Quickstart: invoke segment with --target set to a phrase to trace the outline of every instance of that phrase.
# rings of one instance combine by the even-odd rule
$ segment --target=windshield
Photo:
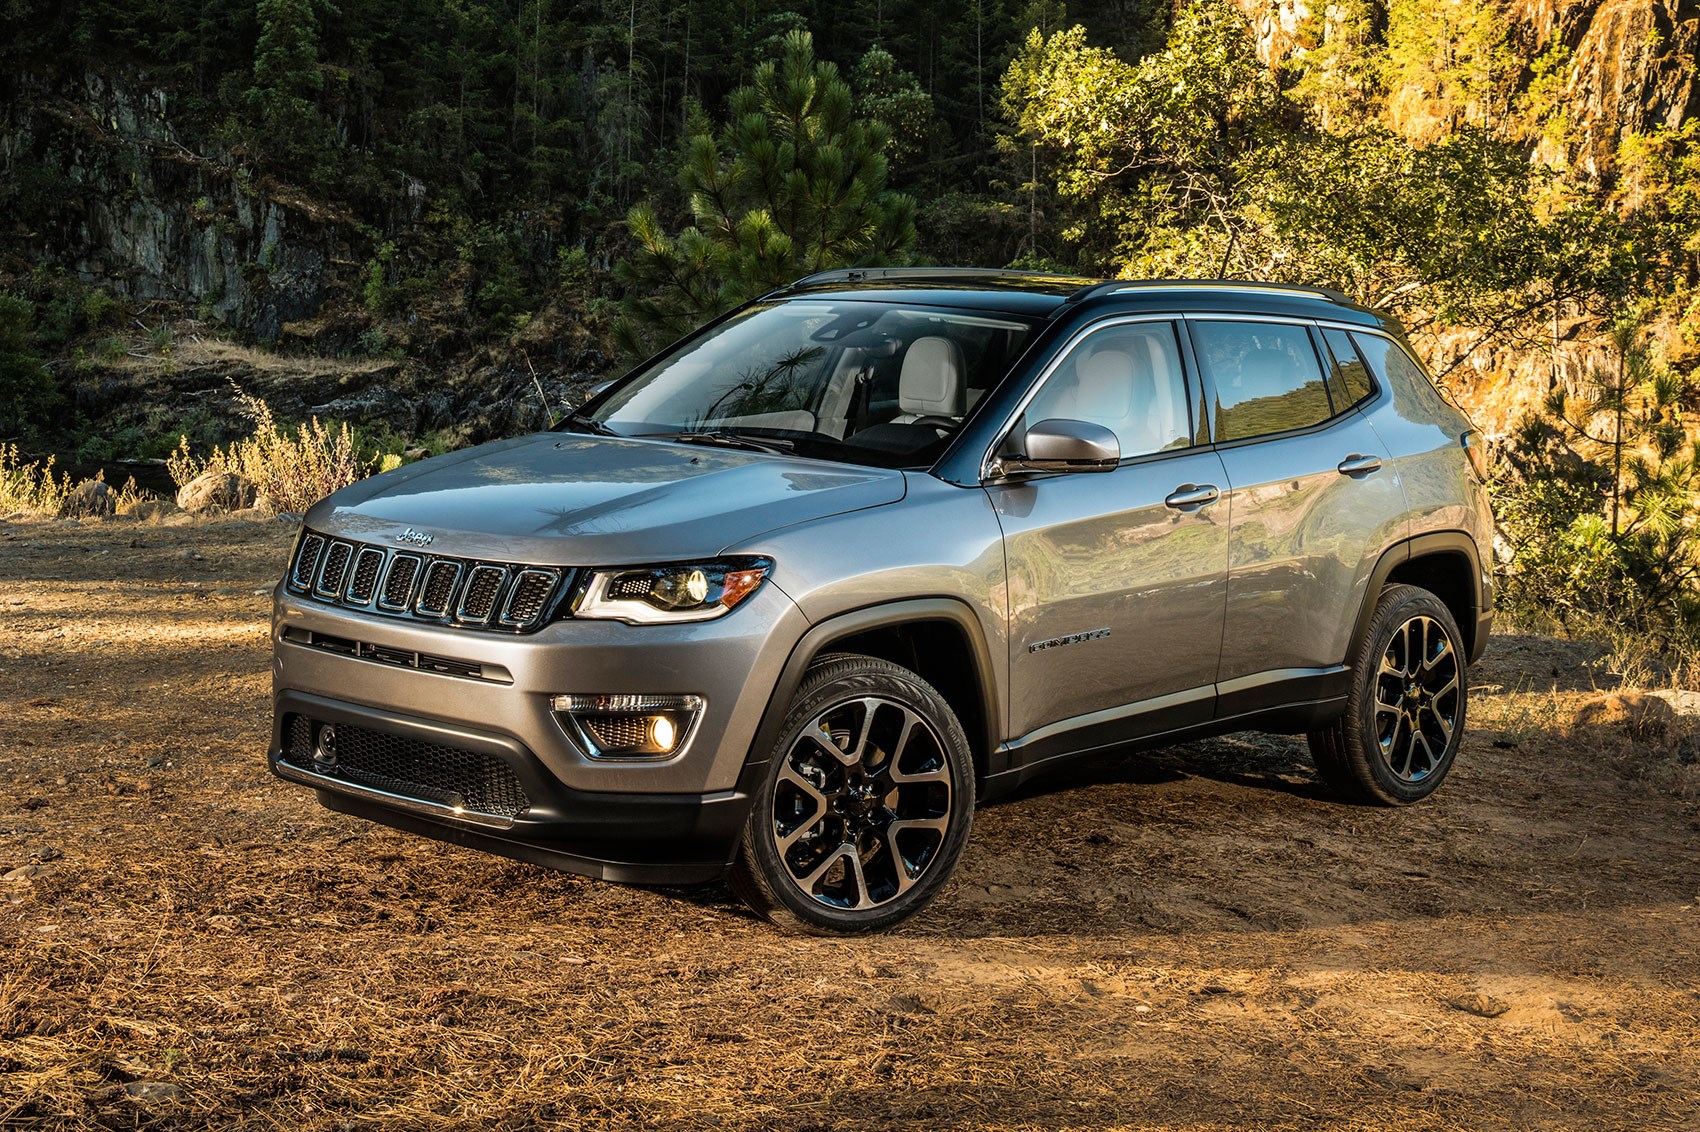
[[[1019,317],[873,302],[794,300],[753,305],[667,355],[606,398],[585,420],[626,436],[665,436],[693,442],[776,448],[814,457],[893,467],[929,465],[985,394],[1002,379],[1032,334],[1034,322]]]

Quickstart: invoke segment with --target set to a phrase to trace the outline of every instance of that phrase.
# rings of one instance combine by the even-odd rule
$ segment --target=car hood
[[[906,490],[901,472],[681,443],[571,434],[538,434],[490,444],[428,460],[361,481],[328,497],[308,512],[305,521],[314,530],[377,544],[420,543],[428,536],[430,551],[452,555],[551,565],[623,565],[707,557],[770,529],[901,500]]]

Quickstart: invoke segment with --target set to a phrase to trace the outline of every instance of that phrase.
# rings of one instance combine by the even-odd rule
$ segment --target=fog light
[[[337,739],[334,725],[324,724],[318,731],[313,757],[315,763],[322,767],[330,768],[337,766]]]
[[[593,758],[665,758],[678,752],[685,745],[706,701],[695,695],[606,694],[596,695],[571,694],[554,696],[552,706],[563,728]]]

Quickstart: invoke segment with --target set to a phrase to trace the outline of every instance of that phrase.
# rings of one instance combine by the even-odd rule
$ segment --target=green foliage
[[[1118,264],[1136,274],[1220,274],[1238,242],[1238,212],[1253,157],[1278,104],[1274,78],[1255,57],[1248,22],[1227,0],[1200,0],[1179,13],[1165,48],[1132,65],[1087,41],[1085,29],[1078,26],[1045,38],[1034,31],[1003,77],[1003,108],[1020,132],[1051,152],[1056,189],[1064,200],[1078,202],[1072,223],[1063,226],[1062,235],[1077,247],[1087,270],[1109,270]]]
[[[614,269],[629,293],[619,331],[622,346],[634,354],[684,331],[693,324],[809,272],[849,265],[877,265],[904,261],[914,241],[914,200],[886,190],[888,132],[885,124],[856,116],[851,90],[834,65],[817,61],[809,33],[789,32],[782,39],[780,59],[758,65],[749,84],[731,93],[725,122],[716,131],[703,119],[693,124],[680,176],[694,222],[671,237],[652,206],[639,203],[628,214],[628,227],[637,248]]]
[[[1444,136],[1466,125],[1492,129],[1506,124],[1514,82],[1522,68],[1509,49],[1506,26],[1496,6],[1483,0],[1392,0],[1387,9],[1386,50],[1382,62],[1383,81],[1392,95],[1388,111],[1405,134],[1423,141]]]
[[[1573,389],[1559,388],[1520,422],[1506,450],[1506,471],[1497,493],[1499,522],[1510,551],[1505,602],[1523,621],[1555,622],[1571,631],[1626,629],[1652,638],[1665,647],[1692,649],[1700,640],[1700,595],[1694,587],[1700,568],[1700,449],[1685,423],[1684,409],[1700,396],[1694,373],[1681,373],[1646,342],[1644,306],[1621,311],[1611,327],[1612,358]]]
[[[876,44],[864,54],[852,73],[851,79],[855,92],[855,109],[864,119],[884,125],[887,138],[886,156],[894,168],[902,168],[921,154],[934,119],[933,102],[914,75],[901,69],[892,55]]]
[[[292,161],[310,157],[321,145],[324,123],[317,101],[325,82],[319,63],[319,28],[312,0],[259,0],[256,9],[261,29],[254,53],[253,82],[246,95],[263,131],[261,141]]]
[[[9,432],[39,422],[59,400],[58,391],[42,358],[37,354],[33,330],[35,307],[27,298],[7,292],[0,292],[0,429]]]

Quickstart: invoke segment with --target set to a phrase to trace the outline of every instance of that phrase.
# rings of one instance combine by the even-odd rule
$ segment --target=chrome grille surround
[[[539,616],[553,594],[559,579],[558,572],[533,568],[528,568],[520,571],[516,576],[500,618],[502,624],[508,626],[529,624]]]
[[[507,579],[507,572],[503,567],[480,564],[472,567],[462,591],[457,613],[457,620],[468,623],[486,624],[494,611],[497,597]]]
[[[323,536],[309,533],[303,537],[290,575],[292,588],[303,589],[309,588],[314,580],[317,567],[326,541]]]
[[[426,568],[414,611],[420,616],[433,619],[441,618],[448,615],[463,567],[457,560],[437,559]]]
[[[392,556],[386,575],[383,589],[379,599],[379,607],[388,611],[406,611],[423,561],[416,554],[398,553]]]
[[[369,604],[373,598],[381,571],[385,563],[385,552],[375,547],[364,547],[355,556],[353,573],[348,587],[347,596],[348,603],[363,605]]]
[[[326,551],[313,592],[317,596],[334,600],[340,599],[346,577],[348,564],[353,552],[353,544],[339,540],[331,543]]]
[[[559,567],[465,559],[330,537],[304,530],[286,576],[286,587],[292,594],[328,604],[406,620],[442,624],[458,628],[514,633],[534,632],[552,619],[567,598],[576,571]]]

